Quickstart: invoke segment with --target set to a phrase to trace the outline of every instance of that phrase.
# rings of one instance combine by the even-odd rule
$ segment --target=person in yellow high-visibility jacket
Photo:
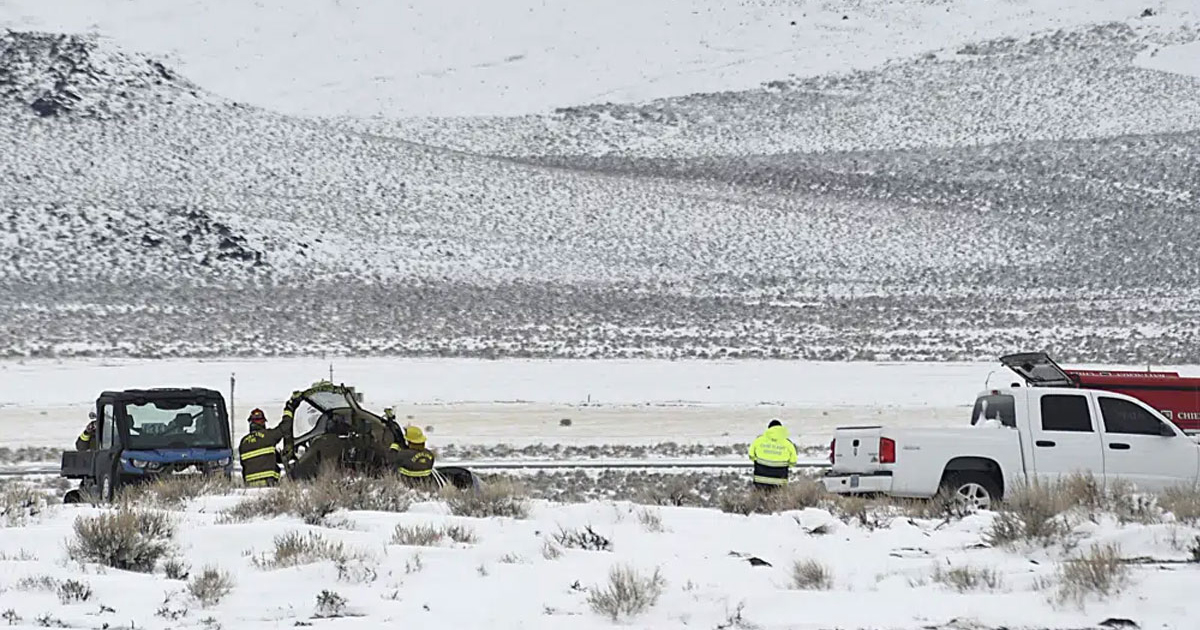
[[[795,446],[789,439],[788,431],[776,418],[769,422],[767,430],[752,442],[748,451],[749,459],[754,462],[753,483],[755,488],[767,490],[781,487],[787,484],[791,466],[797,464],[797,452]]]
[[[265,415],[261,409],[254,409],[248,420],[250,430],[246,436],[242,438],[238,448],[242,474],[245,485],[251,487],[275,486],[281,479],[280,456],[276,449],[278,443],[292,433],[293,415],[290,410],[285,410],[283,418],[276,427],[267,428]]]

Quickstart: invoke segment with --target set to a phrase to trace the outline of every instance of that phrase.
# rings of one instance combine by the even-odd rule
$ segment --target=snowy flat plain
[[[442,444],[627,443],[746,443],[761,431],[769,419],[777,416],[787,424],[797,442],[806,445],[826,444],[835,426],[863,422],[931,426],[956,426],[966,422],[976,394],[987,386],[1011,383],[1017,377],[996,363],[900,363],[767,361],[532,360],[299,358],[230,360],[129,360],[115,359],[0,361],[0,446],[54,446],[72,443],[99,391],[155,387],[210,387],[228,395],[231,375],[234,379],[234,431],[240,436],[248,409],[260,406],[276,419],[289,394],[327,376],[332,363],[334,380],[357,387],[371,410],[393,405],[401,419],[432,428],[431,439]],[[1200,375],[1200,366],[1151,367]],[[1110,368],[1147,369],[1127,365]]]

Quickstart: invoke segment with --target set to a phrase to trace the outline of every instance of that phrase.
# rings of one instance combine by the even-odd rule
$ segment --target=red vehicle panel
[[[1076,387],[1114,392],[1137,398],[1158,410],[1182,430],[1191,433],[1200,431],[1200,378],[1181,376],[1176,372],[1082,370],[1067,370],[1060,367],[1045,352],[1034,352],[1008,355],[1001,358],[1001,363],[1023,377],[1032,386],[1061,387]]]
[[[1079,387],[1116,392],[1137,398],[1157,409],[1184,431],[1200,431],[1200,378],[1184,377],[1174,372],[1119,372],[1072,370],[1064,370]]]

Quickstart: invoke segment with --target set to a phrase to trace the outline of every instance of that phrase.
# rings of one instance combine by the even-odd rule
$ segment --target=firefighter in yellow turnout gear
[[[790,468],[797,463],[797,452],[795,446],[789,439],[787,429],[777,420],[771,420],[766,431],[755,439],[751,444],[748,451],[749,458],[754,462],[753,483],[756,489],[775,489],[787,485]]]
[[[425,447],[426,438],[422,430],[415,426],[407,426],[404,431],[405,447],[399,449],[395,457],[398,472],[407,479],[415,483],[427,483],[432,480],[432,476],[435,458],[434,454]]]
[[[281,421],[276,427],[268,429],[266,425],[266,417],[261,409],[254,409],[249,418],[250,431],[241,441],[238,448],[243,480],[248,487],[276,486],[281,477],[280,466],[281,462],[276,446],[280,441],[291,435],[293,419],[291,410],[285,410]]]

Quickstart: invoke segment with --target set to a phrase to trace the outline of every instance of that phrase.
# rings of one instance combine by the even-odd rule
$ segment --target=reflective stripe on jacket
[[[402,475],[408,477],[427,477],[431,475],[434,465],[434,456],[432,452],[426,449],[420,449],[406,448],[399,451],[396,456],[397,468]]]

